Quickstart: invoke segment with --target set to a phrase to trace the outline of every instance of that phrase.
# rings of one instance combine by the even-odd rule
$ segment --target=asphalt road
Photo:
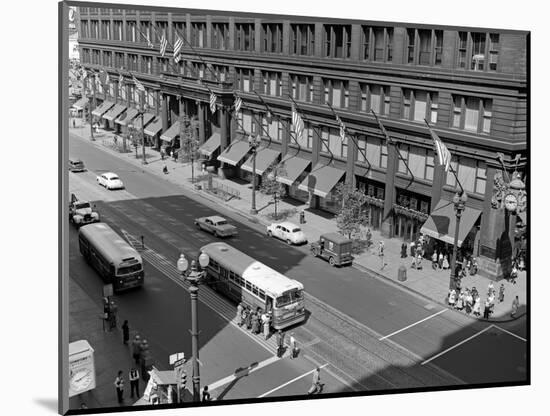
[[[489,324],[477,322],[370,276],[354,268],[331,268],[323,261],[309,256],[306,247],[296,249],[276,240],[267,239],[263,228],[222,207],[196,197],[189,198],[185,190],[149,172],[153,169],[160,170],[160,166],[139,167],[104,152],[84,141],[73,137],[70,143],[70,154],[82,158],[90,171],[71,178],[71,188],[95,200],[103,220],[136,236],[144,235],[146,244],[175,263],[180,251],[196,255],[202,245],[215,240],[213,236],[195,229],[192,222],[196,217],[218,213],[232,220],[239,227],[239,236],[229,243],[285,274],[302,282],[308,293],[349,317],[349,328],[336,327],[328,328],[323,322],[312,319],[300,330],[302,338],[311,340],[333,338],[334,342],[349,341],[333,352],[320,341],[310,352],[332,360],[334,369],[346,367],[342,355],[357,359],[355,348],[359,346],[372,357],[365,358],[365,363],[377,360],[376,364],[344,371],[339,375],[349,382],[353,379],[356,389],[371,389],[449,384],[521,381],[525,380],[525,365],[526,343],[516,336],[526,337],[523,323],[516,323],[508,328],[514,336],[495,327],[486,330]],[[149,297],[146,310],[160,309],[156,319],[142,317],[152,328],[160,317],[181,309],[182,291],[160,285],[161,278],[156,277],[146,280],[147,294],[150,286],[161,297]],[[110,169],[119,174],[126,184],[126,191],[108,192],[94,183],[96,174]],[[165,334],[159,338],[167,352],[172,345]],[[500,365],[503,354],[514,357],[511,365]],[[472,366],[478,360],[485,364],[486,372]],[[354,338],[359,327],[365,332],[359,340]],[[134,311],[140,317],[137,305]]]

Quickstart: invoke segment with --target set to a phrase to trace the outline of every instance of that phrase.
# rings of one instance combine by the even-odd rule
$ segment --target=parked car
[[[118,189],[124,189],[124,185],[122,181],[116,174],[111,172],[108,172],[97,176],[97,181],[99,185],[103,186],[109,190]]]
[[[303,244],[307,243],[307,239],[304,233],[300,227],[290,222],[284,222],[280,223],[273,223],[267,227],[267,236],[272,237],[278,238],[285,241],[289,244]]]
[[[68,165],[69,171],[74,172],[80,172],[87,171],[85,167],[84,162],[78,159],[69,159]]]
[[[336,233],[327,233],[321,235],[318,241],[311,243],[311,252],[314,256],[323,258],[327,260],[331,266],[339,266],[352,263],[353,257],[351,253],[352,247],[352,240],[346,238],[340,234]]]
[[[213,234],[217,237],[228,237],[233,236],[237,234],[237,228],[234,226],[228,223],[226,219],[220,216],[209,216],[195,219],[194,224],[199,228],[205,231],[207,231]]]

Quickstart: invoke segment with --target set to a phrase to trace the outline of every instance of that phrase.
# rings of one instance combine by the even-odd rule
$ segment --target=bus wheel
[[[336,263],[333,257],[329,257],[329,264],[334,267],[336,264]]]

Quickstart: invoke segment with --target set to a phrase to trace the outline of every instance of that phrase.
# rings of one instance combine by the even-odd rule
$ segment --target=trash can
[[[401,265],[398,270],[398,281],[402,282],[406,281],[407,277],[407,268],[403,265]]]

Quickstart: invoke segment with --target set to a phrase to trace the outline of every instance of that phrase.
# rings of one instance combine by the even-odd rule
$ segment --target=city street
[[[228,243],[282,273],[303,283],[307,294],[306,306],[311,314],[306,324],[293,329],[302,348],[301,359],[291,362],[287,359],[268,364],[243,378],[239,377],[224,384],[219,382],[239,369],[264,362],[274,355],[274,342],[251,336],[229,322],[236,307],[206,287],[201,287],[199,311],[202,383],[213,384],[213,396],[222,399],[304,394],[311,382],[311,371],[315,365],[326,365],[325,392],[360,391],[384,389],[520,381],[525,379],[525,335],[524,320],[499,327],[476,321],[396,287],[382,282],[355,268],[331,268],[324,262],[309,255],[307,246],[290,247],[283,242],[267,238],[264,227],[150,173],[162,168],[159,161],[140,168],[121,159],[136,157],[132,154],[114,157],[76,136],[71,135],[69,154],[84,160],[89,172],[70,174],[70,192],[94,202],[103,220],[130,241],[138,242],[142,235],[147,249],[141,253],[145,260],[145,285],[143,289],[117,296],[121,318],[129,320],[134,329],[146,335],[155,356],[165,357],[164,363],[155,363],[160,369],[168,369],[168,355],[182,350],[190,357],[189,314],[189,296],[178,280],[175,264],[181,250],[188,256],[198,255],[201,246],[217,239],[193,226],[193,218],[218,213],[237,225],[240,234]],[[70,252],[71,277],[100,305],[102,281],[78,254],[76,229],[71,231]],[[124,191],[107,191],[95,183],[95,175],[107,171],[115,171],[127,185]],[[515,357],[518,361],[502,359],[507,356]]]

